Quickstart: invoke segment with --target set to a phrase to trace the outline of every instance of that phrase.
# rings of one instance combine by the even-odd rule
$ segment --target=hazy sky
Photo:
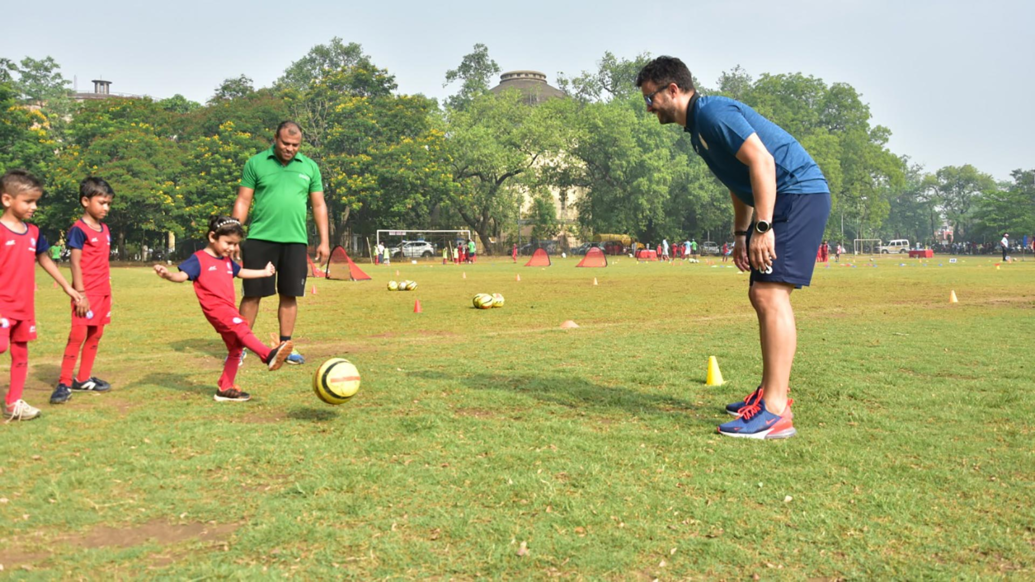
[[[555,85],[558,71],[570,75],[593,69],[606,50],[626,59],[643,52],[681,57],[705,86],[715,86],[720,73],[739,64],[750,74],[798,72],[854,86],[871,109],[874,122],[892,129],[891,148],[932,170],[969,163],[999,179],[1008,179],[1010,170],[1035,168],[1035,151],[1030,137],[1035,131],[1035,3],[1031,0],[934,1],[926,0],[742,0],[658,3],[553,0],[498,3],[456,1],[294,2],[190,0],[166,3],[114,0],[77,1],[54,0],[45,4],[4,2],[0,58],[55,57],[67,78],[77,77],[79,90],[92,90],[91,78],[113,80],[112,91],[166,97],[178,93],[204,103],[223,79],[244,74],[266,87],[313,46],[337,37],[360,44],[377,65],[395,75],[400,91],[442,98],[456,90],[442,86],[446,70],[455,68],[476,43],[483,43],[503,70],[538,69]]]

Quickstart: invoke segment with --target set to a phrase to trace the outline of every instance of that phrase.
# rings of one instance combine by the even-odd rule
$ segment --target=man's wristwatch
[[[771,229],[771,222],[763,220],[760,220],[755,223],[755,231],[760,234],[763,234],[767,232]]]

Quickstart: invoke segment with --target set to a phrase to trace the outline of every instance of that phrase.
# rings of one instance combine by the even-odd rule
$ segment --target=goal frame
[[[853,255],[865,254],[879,254],[882,243],[882,239],[853,239]],[[865,251],[866,243],[872,243],[872,249],[868,253]]]

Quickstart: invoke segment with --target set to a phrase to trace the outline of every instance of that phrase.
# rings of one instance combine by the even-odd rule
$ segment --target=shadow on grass
[[[661,394],[651,394],[632,388],[598,385],[581,378],[557,376],[478,374],[467,376],[451,376],[437,371],[419,371],[409,375],[420,379],[462,383],[472,389],[510,392],[534,398],[544,402],[580,411],[605,413],[617,410],[633,415],[675,416],[702,424],[715,425],[709,409],[702,419],[699,414],[704,409],[686,400]]]
[[[188,380],[186,375],[179,374],[168,372],[154,372],[126,386],[126,388],[137,388],[143,386],[156,386],[161,388],[191,393],[204,394],[208,394],[215,390],[215,385],[196,384]]]
[[[60,366],[51,364],[32,364],[33,375],[34,379],[49,386],[54,387],[58,382],[61,370]],[[30,353],[30,363],[32,362]],[[76,370],[78,372],[78,365]]]
[[[295,408],[288,412],[287,416],[292,419],[297,420],[304,420],[316,422],[324,422],[336,419],[339,415],[338,411],[325,409],[306,407]]]
[[[224,343],[218,340],[204,339],[191,339],[171,342],[168,344],[174,352],[181,353],[194,352],[221,359],[225,358],[227,354],[227,349]]]

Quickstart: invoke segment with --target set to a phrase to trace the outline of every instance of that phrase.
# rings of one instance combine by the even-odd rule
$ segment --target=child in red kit
[[[91,375],[104,327],[111,321],[111,294],[109,261],[111,242],[109,229],[101,222],[109,213],[114,191],[104,179],[89,177],[80,183],[80,202],[86,211],[67,233],[67,246],[70,250],[71,269],[73,286],[84,298],[80,303],[72,305],[71,328],[64,354],[58,383],[50,399],[51,405],[68,402],[73,392],[85,391],[104,392],[110,390],[110,384]],[[78,377],[72,377],[81,349],[82,355]]]
[[[21,170],[10,170],[0,178],[0,202],[4,208],[0,219],[0,316],[0,351],[9,346],[11,354],[10,384],[3,407],[3,414],[7,421],[35,419],[41,412],[21,399],[27,374],[28,360],[28,342],[36,339],[36,326],[34,317],[35,277],[35,266],[37,262],[77,304],[83,299],[64,278],[53,261],[46,252],[50,246],[35,225],[25,223],[36,212],[37,202],[43,193],[42,185],[33,175]]]
[[[204,315],[222,337],[229,351],[214,399],[218,401],[247,401],[251,396],[233,384],[241,361],[242,350],[246,347],[261,358],[271,371],[279,369],[292,351],[294,342],[287,340],[272,348],[267,347],[255,336],[237,308],[233,278],[256,279],[273,276],[276,272],[271,262],[263,269],[242,269],[228,257],[237,253],[244,232],[239,220],[226,216],[217,216],[210,220],[208,231],[208,246],[181,263],[177,273],[171,273],[162,265],[155,265],[154,269],[159,276],[173,282],[193,281],[195,291]]]

